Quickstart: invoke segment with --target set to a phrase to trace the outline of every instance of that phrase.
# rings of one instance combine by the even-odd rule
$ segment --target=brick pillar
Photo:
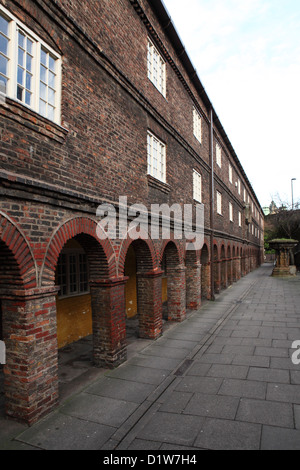
[[[199,309],[201,306],[201,267],[200,263],[196,263],[192,265],[187,265],[186,270],[186,305],[188,309],[195,310]]]
[[[240,280],[241,278],[241,259],[239,256],[236,260],[236,272],[237,280]]]
[[[181,265],[167,269],[168,285],[168,320],[180,322],[184,320],[186,316],[186,282],[185,278],[186,270],[185,266]]]
[[[90,282],[91,292],[91,298],[93,325],[93,348],[94,362],[97,367],[104,367],[113,368],[118,366],[125,361],[127,357],[126,344],[126,327],[125,304],[125,285],[128,277],[94,281]]]
[[[227,261],[227,279],[229,287],[231,284],[232,286],[232,280],[233,276],[232,271],[232,261],[233,260],[229,259]]]
[[[224,259],[222,259],[220,263],[221,275],[221,289],[226,289],[227,287],[227,261]]]
[[[201,270],[201,290],[202,298],[207,300],[211,299],[211,280],[210,271],[211,267],[209,262],[208,264],[202,265]]]
[[[3,321],[3,336],[6,347],[6,363],[4,367],[5,381],[5,406],[7,415],[29,425],[33,424],[55,407],[58,402],[58,364],[56,322],[56,297],[58,290],[54,288],[44,288],[21,292],[13,292],[1,296]]]
[[[141,272],[137,274],[137,286],[138,304],[139,326],[139,335],[141,338],[156,339],[162,334],[162,279],[163,271],[159,270],[154,270],[154,271],[146,273]]]
[[[220,264],[221,266],[221,262],[219,261],[214,261],[214,290],[216,294],[220,293],[221,283],[220,279],[221,275],[220,276],[221,269]]]

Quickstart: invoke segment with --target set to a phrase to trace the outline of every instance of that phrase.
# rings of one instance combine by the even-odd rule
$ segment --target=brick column
[[[139,323],[139,335],[141,338],[156,339],[162,334],[162,279],[163,271],[159,270],[154,270],[154,271],[146,273],[141,272],[137,274],[138,309]]]
[[[202,298],[207,300],[211,299],[211,279],[210,272],[211,266],[209,262],[208,264],[202,265],[201,272],[201,288]]]
[[[186,270],[185,266],[180,265],[172,268],[167,268],[168,286],[168,320],[180,322],[184,320],[186,316]]]
[[[106,367],[113,368],[118,366],[125,361],[127,357],[126,346],[126,327],[125,304],[125,285],[128,278],[126,277],[112,279],[95,281],[90,282],[93,325],[93,346],[94,362],[97,367]]]
[[[214,290],[216,294],[218,294],[220,293],[221,285],[221,279],[220,281],[221,275],[221,263],[218,259],[217,261],[214,261]]]
[[[186,304],[188,309],[196,310],[201,307],[201,267],[200,263],[196,263],[192,265],[187,265],[186,270]]]
[[[7,415],[27,424],[32,425],[56,406],[58,401],[58,364],[56,322],[56,297],[58,290],[53,287],[20,292],[12,291],[8,294],[1,295],[3,323],[3,336],[6,347],[6,363],[4,367],[5,381],[5,406]]]

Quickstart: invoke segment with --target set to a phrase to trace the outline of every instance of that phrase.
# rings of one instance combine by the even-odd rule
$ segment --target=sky
[[[162,0],[181,39],[214,108],[259,200],[262,207],[269,206],[273,199],[278,203],[292,204],[292,185],[293,189],[294,202],[300,201],[300,33],[300,0]],[[292,183],[291,178],[297,179]]]

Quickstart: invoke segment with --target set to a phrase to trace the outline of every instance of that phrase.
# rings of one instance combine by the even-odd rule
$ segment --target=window
[[[61,61],[60,56],[6,10],[0,6],[0,79],[1,91],[9,97],[18,101],[51,120],[60,123],[60,103]]]
[[[222,153],[221,148],[219,144],[216,144],[216,160],[217,164],[221,169],[222,163]]]
[[[198,111],[194,108],[193,113],[193,119],[194,135],[201,144],[202,141],[202,120],[200,115]]]
[[[231,165],[229,163],[229,182],[232,183],[233,183],[233,169]]]
[[[231,202],[229,202],[229,218],[232,223],[233,221],[233,206]]]
[[[202,203],[202,177],[195,169],[193,172],[193,196],[194,200],[198,201],[198,202]]]
[[[240,196],[241,192],[241,182],[239,178],[238,180],[238,193]]]
[[[161,181],[165,183],[166,181],[166,147],[164,143],[163,143],[152,134],[148,132],[147,142],[148,146],[148,174]]]
[[[148,77],[151,81],[164,97],[166,96],[166,66],[165,62],[160,54],[149,38],[148,41]]]
[[[242,215],[240,211],[239,214],[239,227],[242,227]]]
[[[217,213],[221,215],[222,215],[222,194],[217,191]]]
[[[60,255],[57,267],[57,283],[60,287],[59,297],[69,296],[83,294],[89,292],[88,275],[88,267],[87,258],[85,253],[77,252],[70,252],[66,253],[63,253]]]

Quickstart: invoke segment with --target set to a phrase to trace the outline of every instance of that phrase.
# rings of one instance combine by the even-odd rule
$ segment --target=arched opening
[[[233,282],[235,282],[237,281],[237,277],[236,260],[236,249],[234,245],[232,252],[232,268]]]
[[[147,337],[148,333],[145,329],[146,326],[145,321],[148,299],[151,303],[152,289],[153,287],[150,280],[153,269],[153,262],[150,249],[146,241],[139,239],[132,242],[128,247],[125,259],[124,270],[124,276],[128,278],[125,287],[125,300],[126,322],[126,330],[127,344],[139,337]]]
[[[204,244],[201,253],[201,291],[202,299],[204,299],[209,300],[211,295],[210,291],[210,268],[209,255],[209,251],[207,245],[208,244]]]

